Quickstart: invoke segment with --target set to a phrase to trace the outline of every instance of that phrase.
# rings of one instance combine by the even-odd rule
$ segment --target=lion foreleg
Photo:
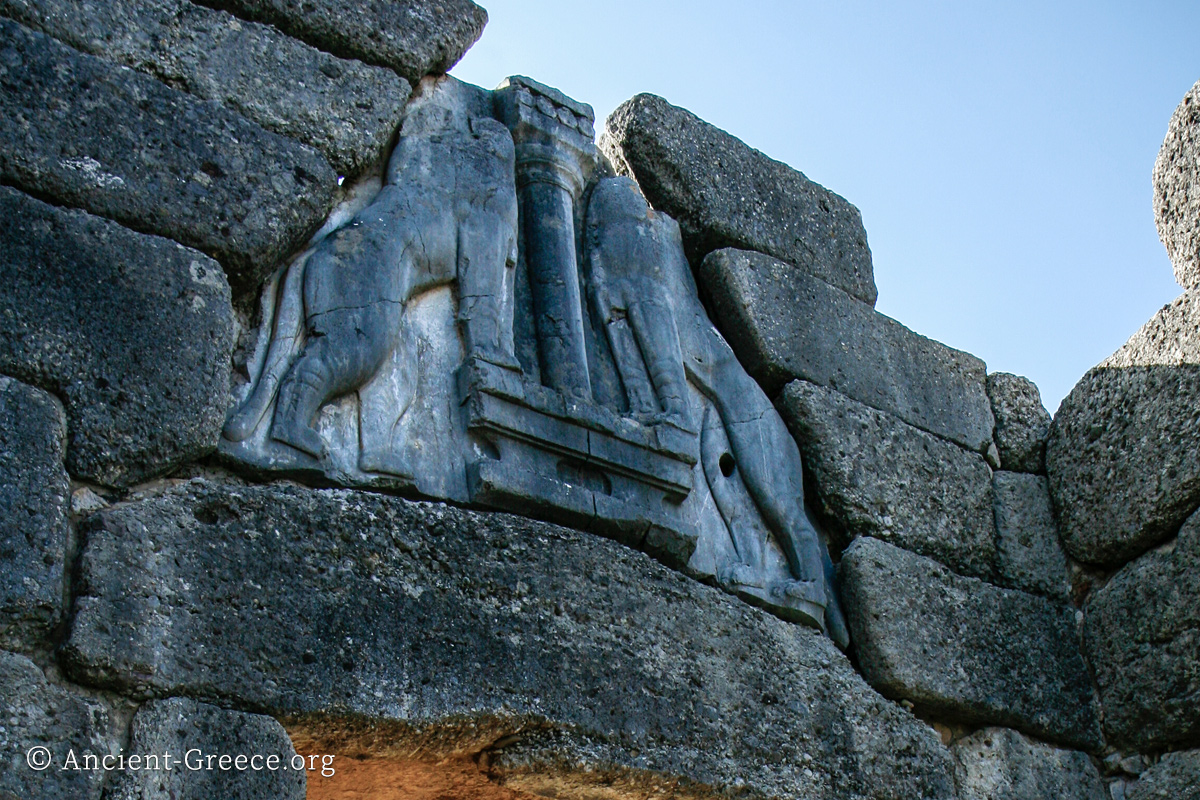
[[[465,340],[465,346],[469,357],[479,358],[498,365],[519,370],[520,366],[516,358],[511,314],[505,312],[510,304],[506,302],[507,278],[511,235],[507,232],[499,215],[481,213],[460,222],[457,233],[457,268],[459,307],[458,316]]]

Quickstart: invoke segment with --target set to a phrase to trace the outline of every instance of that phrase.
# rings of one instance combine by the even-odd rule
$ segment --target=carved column
[[[529,277],[542,378],[544,384],[574,396],[591,397],[576,254],[575,205],[598,158],[593,139],[593,109],[531,79],[510,77],[495,92],[498,114],[512,133],[516,148],[516,174],[525,259]]]

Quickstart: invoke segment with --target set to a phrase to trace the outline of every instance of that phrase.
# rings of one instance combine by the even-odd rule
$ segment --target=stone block
[[[1200,750],[1165,754],[1159,763],[1141,775],[1139,780],[1131,786],[1127,796],[1128,800],[1200,800]]]
[[[84,51],[144,71],[175,88],[225,105],[266,129],[320,149],[338,173],[353,178],[380,162],[394,135],[412,88],[392,71],[332,56],[284,35],[271,26],[241,21],[228,14],[180,0],[0,0],[0,13]]]
[[[1037,385],[1026,378],[1006,373],[990,373],[986,379],[986,388],[995,420],[995,439],[1002,468],[1013,472],[1043,473],[1045,468],[1045,444],[1051,424],[1051,416],[1043,406]]]
[[[306,771],[291,768],[295,751],[284,727],[271,717],[228,710],[185,698],[171,698],[144,704],[133,717],[131,739],[126,751],[130,756],[172,753],[182,760],[189,751],[199,750],[202,755],[261,756],[257,771],[247,763],[244,769],[238,769],[235,762],[227,769],[221,769],[218,761],[213,769],[193,770],[186,768],[189,762],[169,770],[131,769],[114,774],[104,800],[213,800],[217,798],[224,800],[304,800],[306,793]],[[277,763],[288,768],[271,770],[266,768],[268,756],[278,756]]]
[[[51,395],[0,375],[0,646],[10,649],[27,650],[46,645],[48,637],[61,618],[70,488],[63,462],[67,424],[60,403]]]
[[[1175,534],[1188,515],[1200,505],[1200,419],[1196,401],[1200,396],[1200,292],[1188,292],[1162,309],[1118,351],[1085,375],[1059,407],[1047,445],[1047,471],[1062,539],[1067,552],[1078,561],[1115,568]]]
[[[777,401],[778,409],[800,446],[807,478],[815,488],[815,503],[822,516],[832,522],[845,541],[861,535],[871,536],[938,560],[963,574],[992,577],[997,559],[991,471],[983,458],[829,389],[798,380],[788,385]]]
[[[869,247],[859,211],[843,198],[807,179],[802,173],[746,145],[737,138],[652,94],[640,94],[618,107],[608,118],[600,146],[619,172],[635,178],[653,207],[678,220],[689,259],[696,266],[713,250],[729,247],[760,251],[794,266],[795,272],[812,275],[873,306],[877,296]]]
[[[0,318],[4,319],[5,335],[0,338],[0,371],[58,395],[68,416],[67,470],[78,479],[126,487],[215,449],[228,400],[233,321],[228,287],[219,265],[207,256],[162,238],[140,234],[86,213],[50,206],[12,189],[0,187]]]
[[[1074,608],[1019,591],[997,587],[980,580],[956,575],[935,561],[870,538],[860,538],[844,553],[839,570],[845,608],[864,675],[873,686],[890,698],[911,701],[919,712],[943,719],[1006,726],[1069,747],[1094,750],[1101,746],[1098,710],[1089,672],[1080,653]]]
[[[0,768],[0,798],[24,800],[99,800],[106,773],[100,769],[84,770],[86,754],[100,757],[119,750],[108,709],[98,702],[76,695],[49,683],[41,669],[26,657],[0,651]],[[31,757],[45,768],[35,771],[26,759]]]
[[[788,382],[796,378],[838,390],[841,394],[902,419],[912,425],[977,452],[986,452],[993,439],[993,417],[985,387],[985,364],[977,358],[922,336],[831,285],[762,254],[725,248],[709,254],[700,266],[699,281],[710,302],[710,309],[743,364],[772,397]]]
[[[425,75],[447,72],[479,38],[487,22],[487,11],[469,0],[310,0],[200,0],[205,5],[222,8],[243,18],[269,24],[320,49],[339,56],[393,69],[414,85]]]
[[[1184,525],[1177,539],[1127,565],[1089,598],[1085,608],[1085,649],[1095,674],[1105,712],[1105,729],[1114,746],[1144,751],[1200,745],[1200,605],[1195,601],[1200,594],[1200,514],[1194,514]]]
[[[145,697],[186,694],[314,722],[357,719],[386,731],[393,750],[433,759],[489,749],[489,760],[509,745],[557,731],[564,737],[554,763],[569,765],[576,786],[593,787],[616,769],[666,775],[710,785],[718,793],[736,785],[753,794],[786,796],[802,785],[812,798],[953,798],[950,758],[930,728],[871,691],[832,643],[813,630],[786,623],[605,538],[506,515],[482,513],[358,492],[216,485],[195,480],[151,499],[108,509],[89,520],[72,629],[63,656],[73,678]]]
[[[1066,559],[1060,544],[1053,516],[1046,478],[1042,476],[1016,472],[998,471],[993,473],[998,555],[997,582],[1007,586],[1038,594],[1067,599],[1071,589]]]
[[[337,178],[321,154],[293,140],[265,130],[235,112],[171,88],[146,75],[78,51],[7,19],[0,22],[0,181],[61,204],[78,207],[144,232],[162,235],[205,252],[223,263],[236,294],[256,292],[263,279],[318,228],[331,208]]]
[[[1115,352],[1103,362],[1103,366],[1114,368],[1155,365],[1174,366],[1200,364],[1200,291],[1187,291],[1162,308]]]
[[[1155,220],[1160,239],[1165,246],[1173,264],[1176,281],[1187,290],[1200,287],[1200,82],[1197,82],[1185,95],[1173,114],[1155,164],[1153,174]]]
[[[952,749],[956,762],[956,778],[960,800],[1032,800],[1036,798],[1053,798],[1057,800],[1110,800],[1096,767],[1087,755],[1081,752],[1060,749],[1028,739],[1015,731],[1002,728],[985,728],[955,743]]]

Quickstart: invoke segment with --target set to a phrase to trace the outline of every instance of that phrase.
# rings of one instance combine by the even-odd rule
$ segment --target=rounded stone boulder
[[[1193,288],[1200,284],[1200,80],[1186,94],[1172,116],[1167,133],[1155,164],[1153,175],[1155,216],[1158,233],[1172,261],[1176,280],[1185,288]]]

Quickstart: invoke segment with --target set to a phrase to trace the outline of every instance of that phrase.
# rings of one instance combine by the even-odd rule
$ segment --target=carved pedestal
[[[472,501],[525,514],[530,514],[611,537],[647,551],[678,567],[686,565],[696,547],[696,531],[684,521],[680,506],[693,487],[693,468],[696,462],[696,433],[665,423],[648,427],[589,403],[572,402],[559,393],[484,362],[465,365],[459,376],[469,429],[479,457],[468,465],[468,487]]]

